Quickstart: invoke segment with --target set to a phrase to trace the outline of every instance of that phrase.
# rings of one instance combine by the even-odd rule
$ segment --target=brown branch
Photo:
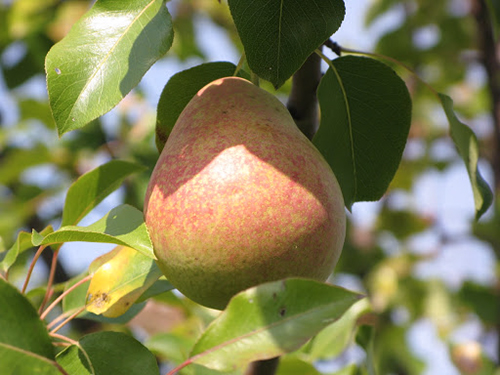
[[[500,62],[498,58],[499,50],[498,46],[495,41],[494,31],[488,7],[485,0],[471,0],[471,11],[476,21],[477,31],[477,38],[480,55],[480,61],[486,72],[488,79],[488,86],[491,98],[491,108],[494,125],[494,146],[492,164],[495,180],[495,187],[496,195],[500,194]]]
[[[493,146],[493,151],[491,161],[495,182],[495,196],[500,196],[500,64],[499,57],[500,49],[495,41],[494,30],[488,6],[485,0],[471,0],[471,12],[476,21],[477,31],[477,38],[480,55],[480,60],[486,72],[488,79],[488,87],[491,99],[491,112],[494,125]],[[497,336],[500,343],[500,315],[496,323]],[[500,248],[492,243],[494,249],[499,259],[500,257]],[[497,351],[498,363],[500,363],[500,345],[498,345]],[[497,300],[500,301],[500,290],[497,289]]]
[[[252,362],[248,367],[244,375],[273,375],[275,374],[279,364],[279,357],[275,357],[270,359]]]
[[[308,58],[300,69],[293,75],[291,92],[287,103],[287,107],[295,122],[301,131],[311,140],[318,129],[318,105],[316,91],[321,79],[321,59],[316,53],[312,53]]]

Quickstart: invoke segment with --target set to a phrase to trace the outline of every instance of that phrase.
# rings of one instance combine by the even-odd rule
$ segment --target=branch
[[[270,359],[252,362],[248,367],[244,375],[273,375],[275,374],[279,364],[279,357],[275,357]]]
[[[499,49],[495,42],[495,38],[489,10],[485,0],[471,0],[471,11],[476,21],[477,31],[477,38],[480,54],[480,60],[487,74],[488,80],[488,86],[491,98],[491,108],[494,125],[494,145],[492,165],[495,179],[495,190],[497,195],[500,194],[500,62],[497,57]]]
[[[490,16],[488,6],[485,0],[471,0],[471,12],[476,21],[478,43],[480,51],[480,60],[486,72],[488,79],[488,86],[491,98],[491,108],[494,125],[493,154],[491,163],[493,169],[495,184],[495,195],[500,196],[500,62],[498,57],[499,49],[495,41],[494,31]],[[500,315],[496,323],[497,336],[500,342]],[[494,249],[498,258],[500,258],[500,248],[492,243]],[[498,363],[500,363],[500,345],[498,345],[497,351]],[[497,293],[497,299],[500,300],[500,293]]]
[[[318,129],[318,107],[316,91],[322,76],[321,71],[321,59],[316,53],[312,53],[308,58],[300,69],[293,75],[291,92],[287,103],[287,107],[298,128],[311,140]]]

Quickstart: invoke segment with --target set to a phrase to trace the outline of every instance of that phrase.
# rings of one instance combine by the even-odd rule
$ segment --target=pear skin
[[[331,273],[340,255],[344,242],[346,221],[343,197],[337,181],[330,167],[316,148],[297,128],[287,109],[276,97],[246,80],[234,77],[226,77],[207,84],[187,105],[176,122],[156,165],[147,190],[145,202],[145,219],[151,238],[159,267],[170,282],[187,297],[207,307],[223,309],[234,294],[255,285],[288,277],[302,277],[324,281]]]

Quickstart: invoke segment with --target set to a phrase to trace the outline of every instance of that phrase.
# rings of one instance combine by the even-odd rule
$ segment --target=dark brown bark
[[[273,375],[275,374],[279,364],[279,357],[275,357],[270,359],[252,362],[247,369],[244,375]]]
[[[301,131],[311,140],[319,127],[318,118],[318,104],[316,92],[318,86],[321,79],[321,58],[314,52],[305,62],[301,68],[294,74],[292,81],[292,89],[287,103],[287,107],[295,122]]]
[[[500,48],[495,40],[494,29],[489,9],[485,0],[471,0],[471,12],[476,21],[477,31],[477,39],[480,56],[480,61],[486,72],[488,80],[488,84],[491,100],[491,112],[494,125],[494,133],[493,135],[491,163],[494,174],[495,196],[500,198],[500,62],[499,58]],[[500,342],[500,315],[496,324],[498,340]],[[498,259],[500,257],[500,248],[492,243]],[[498,363],[500,363],[500,343],[497,350]],[[500,302],[500,291],[497,287],[497,297]]]
[[[488,86],[491,98],[491,111],[494,124],[494,148],[491,162],[494,171],[496,195],[500,194],[500,62],[498,56],[499,52],[499,48],[495,41],[494,31],[489,10],[485,0],[471,0],[471,11],[476,21],[477,29],[477,39],[480,56],[480,60],[486,72],[488,79]]]

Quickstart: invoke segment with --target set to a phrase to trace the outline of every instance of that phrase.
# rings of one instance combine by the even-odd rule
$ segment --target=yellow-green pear
[[[223,309],[234,294],[255,285],[288,277],[303,277],[324,281],[331,273],[340,255],[345,239],[345,213],[343,197],[335,176],[321,154],[296,126],[287,109],[276,97],[246,80],[234,77],[227,77],[213,82],[202,88],[183,110],[170,135],[155,167],[147,190],[145,202],[145,218],[160,269],[172,284],[187,297],[207,307]]]

